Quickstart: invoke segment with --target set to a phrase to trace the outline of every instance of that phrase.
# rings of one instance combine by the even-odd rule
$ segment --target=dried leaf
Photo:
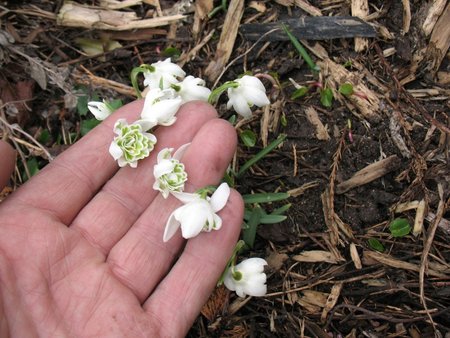
[[[28,59],[30,67],[30,75],[38,84],[43,90],[45,90],[47,86],[47,78],[45,70],[40,59],[36,58],[32,58]]]

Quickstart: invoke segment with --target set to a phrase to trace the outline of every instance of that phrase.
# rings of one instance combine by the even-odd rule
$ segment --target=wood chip
[[[139,20],[138,19],[135,12],[130,12],[111,10],[103,10],[96,7],[95,8],[78,4],[73,2],[66,2],[61,8],[57,16],[57,24],[62,26],[71,27],[77,27],[91,29],[102,29],[119,31],[146,28],[149,28],[167,25],[172,22],[180,20],[186,16],[182,15],[174,15],[162,17]]]
[[[422,26],[422,30],[425,35],[425,36],[429,36],[433,30],[434,27],[438,19],[442,13],[444,9],[447,2],[447,0],[436,0],[432,1],[431,6],[429,7],[427,15],[424,21]]]
[[[311,124],[315,127],[316,131],[315,135],[318,140],[321,140],[326,141],[330,139],[327,129],[323,124],[320,119],[316,110],[311,106],[305,109],[305,113],[308,120]]]
[[[410,4],[409,0],[402,0],[403,10],[403,20],[402,31],[402,35],[404,35],[409,32],[411,21],[411,15]]]
[[[363,262],[367,265],[371,265],[370,260],[395,268],[417,272],[419,272],[420,268],[419,265],[411,263],[394,258],[390,255],[377,252],[373,251],[369,251],[365,250],[363,254]],[[440,272],[434,270],[430,268],[428,271],[428,275],[435,277],[442,278],[447,278],[448,276]]]
[[[327,298],[326,303],[323,309],[321,316],[321,321],[324,323],[329,312],[333,309],[337,302],[339,298],[341,291],[343,287],[343,283],[339,283],[334,284],[332,288],[330,293]]]
[[[430,39],[430,43],[426,52],[435,55],[434,59],[434,64],[433,71],[437,72],[450,46],[450,3],[448,3],[443,13],[438,20],[434,28]]]
[[[317,8],[311,5],[308,1],[304,0],[294,0],[294,4],[298,7],[300,8],[307,13],[313,16],[321,16],[323,15],[321,11]]]
[[[219,76],[225,67],[231,55],[244,9],[244,0],[231,0],[224,23],[214,59],[210,63],[206,69],[205,74],[211,82],[214,82]]]
[[[351,178],[337,185],[336,190],[336,194],[341,194],[346,192],[356,187],[366,184],[375,180],[381,177],[394,170],[398,169],[401,163],[400,159],[396,155],[392,155],[385,159],[376,162],[369,165],[355,173]]]
[[[337,264],[338,260],[332,253],[328,251],[318,250],[313,250],[309,251],[303,251],[301,254],[293,256],[292,259],[298,262],[305,262],[312,263],[321,262],[325,262],[333,264]]]
[[[355,244],[351,242],[350,247],[350,253],[351,257],[356,269],[362,269],[362,265],[357,249]]]
[[[369,11],[368,0],[352,0],[351,3],[351,12],[353,16],[363,19],[369,15]],[[363,38],[355,38],[355,52],[359,52],[363,51],[368,48],[368,40]]]
[[[425,216],[426,204],[425,200],[423,198],[418,204],[416,211],[416,214],[413,228],[413,232],[412,232],[414,236],[418,236],[423,230],[423,224]]]

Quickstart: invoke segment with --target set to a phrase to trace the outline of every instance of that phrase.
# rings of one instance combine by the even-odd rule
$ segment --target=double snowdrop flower
[[[125,119],[119,119],[114,126],[114,133],[117,134],[110,146],[109,151],[113,158],[118,161],[118,165],[122,167],[129,165],[133,168],[137,167],[137,161],[147,157],[153,149],[157,141],[156,137],[152,134],[144,131],[147,130],[146,125],[138,121],[129,125]]]
[[[267,291],[266,279],[266,275],[264,272],[264,266],[268,264],[263,258],[251,258],[243,261],[235,266],[231,266],[227,271],[224,278],[224,283],[227,288],[232,291],[235,291],[239,297],[245,297],[246,295],[259,297],[265,295]]]
[[[104,99],[102,102],[92,101],[87,104],[89,111],[93,114],[96,119],[101,121],[102,120],[106,119],[108,116],[112,114],[113,110]]]
[[[167,221],[162,241],[166,242],[170,240],[181,226],[182,236],[186,239],[192,238],[196,236],[202,231],[209,232],[213,230],[219,230],[222,225],[222,219],[216,213],[225,207],[230,194],[230,189],[227,183],[222,183],[216,190],[210,198],[201,194],[195,193],[191,194],[187,193],[172,193],[175,197],[185,204],[172,212]]]
[[[179,192],[183,192],[185,183],[188,177],[184,167],[184,164],[179,161],[189,145],[189,143],[182,146],[172,155],[173,148],[165,148],[158,153],[157,162],[153,169],[155,180],[153,187],[153,189],[160,191],[163,197],[167,198],[170,193]]]
[[[270,102],[266,94],[265,88],[262,82],[257,77],[246,75],[231,82],[234,86],[228,87],[227,92],[229,99],[227,103],[227,107],[229,110],[232,106],[236,112],[246,118],[251,117],[252,113],[250,108],[254,105],[261,107],[270,104]]]

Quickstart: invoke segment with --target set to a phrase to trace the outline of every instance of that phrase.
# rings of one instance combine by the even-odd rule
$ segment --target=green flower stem
[[[234,267],[236,262],[237,255],[245,245],[245,243],[243,240],[239,240],[236,244],[231,256],[217,284],[217,286],[219,286],[223,284],[223,281],[225,277],[225,275],[228,269]]]
[[[212,91],[208,98],[208,103],[212,104],[213,105],[217,102],[221,94],[230,88],[236,88],[240,85],[237,82],[233,81],[228,81],[224,83],[224,84],[217,88]]]
[[[140,73],[143,73],[147,71],[154,71],[154,67],[150,65],[144,64],[143,64],[138,67],[134,67],[131,72],[130,76],[132,85],[136,92],[136,94],[138,98],[142,98],[142,96],[138,83],[137,78]]]
[[[237,178],[241,177],[249,168],[260,160],[274,149],[286,139],[287,135],[285,134],[280,134],[278,138],[263,149],[252,158],[243,165],[240,169],[236,175]]]
[[[289,30],[286,25],[282,24],[282,27],[285,32],[288,36],[291,42],[308,65],[313,72],[315,73],[320,71],[320,69],[313,61],[306,50],[298,40]]]
[[[220,5],[216,7],[209,13],[208,14],[208,18],[210,19],[221,10],[226,11],[227,9],[227,2],[226,0],[222,0]]]

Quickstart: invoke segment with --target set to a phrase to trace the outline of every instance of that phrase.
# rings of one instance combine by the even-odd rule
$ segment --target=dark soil
[[[369,38],[369,49],[359,53],[355,52],[353,39],[319,41],[332,60],[340,65],[349,62],[348,70],[360,78],[380,100],[380,121],[369,121],[345,104],[345,100],[334,100],[331,109],[321,106],[319,90],[314,89],[300,99],[289,99],[295,89],[289,79],[306,86],[315,78],[290,42],[272,42],[259,54],[264,43],[260,43],[247,56],[236,61],[220,81],[231,80],[246,71],[257,73],[277,73],[283,91],[272,90],[272,99],[281,103],[281,113],[286,123],[277,122],[269,132],[269,143],[282,134],[288,135],[285,142],[253,167],[236,184],[241,193],[287,191],[308,185],[304,192],[288,200],[292,205],[283,224],[260,225],[254,248],[246,255],[273,258],[268,269],[268,295],[242,304],[242,300],[222,290],[212,296],[213,309],[200,315],[189,333],[190,337],[429,337],[439,332],[442,336],[450,333],[450,282],[449,205],[450,181],[449,148],[450,144],[449,87],[421,63],[414,80],[399,86],[398,82],[410,74],[415,54],[430,43],[421,32],[421,24],[427,12],[427,1],[410,1],[412,18],[410,31],[402,36],[403,8],[400,1],[369,1],[372,13],[381,8],[380,16],[372,22],[384,26],[394,39]],[[65,81],[69,90],[74,90],[86,69],[98,77],[129,85],[129,71],[143,62],[150,63],[162,59],[160,51],[172,46],[187,54],[213,29],[220,31],[226,14],[221,12],[203,23],[197,40],[192,36],[192,17],[172,27],[177,32],[171,38],[165,33],[148,40],[123,40],[121,48],[105,54],[105,61],[81,55],[74,41],[77,37],[99,37],[99,31],[58,26],[54,19],[35,14],[35,8],[56,14],[62,2],[39,1],[21,2],[9,1],[2,8],[2,30],[10,33],[15,39],[13,46],[34,57],[67,71],[69,75]],[[0,82],[2,103],[19,102],[4,109],[8,123],[18,123],[26,131],[38,139],[46,129],[50,136],[43,143],[54,156],[80,137],[80,123],[90,116],[80,116],[75,107],[64,101],[67,91],[50,81],[45,91],[31,79],[28,60],[3,48]],[[407,218],[413,225],[416,214],[415,209],[397,213],[393,211],[398,204],[424,200],[427,208],[423,231],[419,236],[391,237],[388,226],[395,217]],[[393,154],[399,157],[395,168],[380,177],[341,194],[333,193],[336,186],[350,178],[358,171]],[[428,258],[429,268],[441,273],[440,277],[425,274],[425,279],[421,282],[418,271],[377,260],[366,253],[376,251],[368,243],[368,239],[378,239],[385,248],[384,255],[396,261],[420,267],[425,243],[432,225],[437,227]],[[297,17],[308,15],[300,9],[265,0],[265,12],[259,13],[250,7],[245,9],[242,21],[262,22],[269,18]],[[213,58],[219,35],[212,38],[184,68],[188,74],[202,77],[207,66]],[[330,211],[324,209],[323,193],[328,189],[332,190],[333,212],[352,232],[351,238],[339,230],[339,240],[333,242],[332,231],[326,221]],[[342,257],[334,264],[322,261],[306,263],[296,261],[295,256],[310,250],[337,251]],[[350,2],[310,0],[311,4],[322,10],[325,15],[350,15]],[[304,110],[313,106],[331,138],[323,142],[317,138],[315,128],[307,118]],[[87,88],[87,96],[96,93],[105,98],[120,98],[127,103],[134,98],[92,83]],[[254,147],[238,146],[237,168],[264,147],[260,139]],[[410,154],[409,159],[394,139],[391,122],[396,113],[399,117],[399,133]],[[230,61],[246,52],[253,43],[238,35]],[[35,158],[40,168],[47,163],[45,156],[22,145],[23,160]],[[262,127],[263,110],[239,130],[251,129],[259,135]],[[336,302],[321,319],[327,296],[341,286]],[[356,267],[349,252],[352,243],[362,261],[361,269]],[[149,4],[132,7],[141,18],[152,8]],[[386,88],[376,87],[355,63],[359,64]],[[412,89],[433,89],[435,93],[414,97]],[[440,202],[446,206],[438,225],[434,219]],[[225,119],[233,114],[224,110],[222,101],[216,107]],[[438,72],[449,73],[448,54]],[[384,58],[378,52],[394,47],[395,53]],[[420,298],[420,288],[423,281],[427,309]],[[284,203],[274,203],[265,207],[269,212]],[[21,175],[15,175],[13,188],[21,184]],[[161,1],[164,10],[174,3]],[[18,170],[23,171],[23,162],[19,162]]]

